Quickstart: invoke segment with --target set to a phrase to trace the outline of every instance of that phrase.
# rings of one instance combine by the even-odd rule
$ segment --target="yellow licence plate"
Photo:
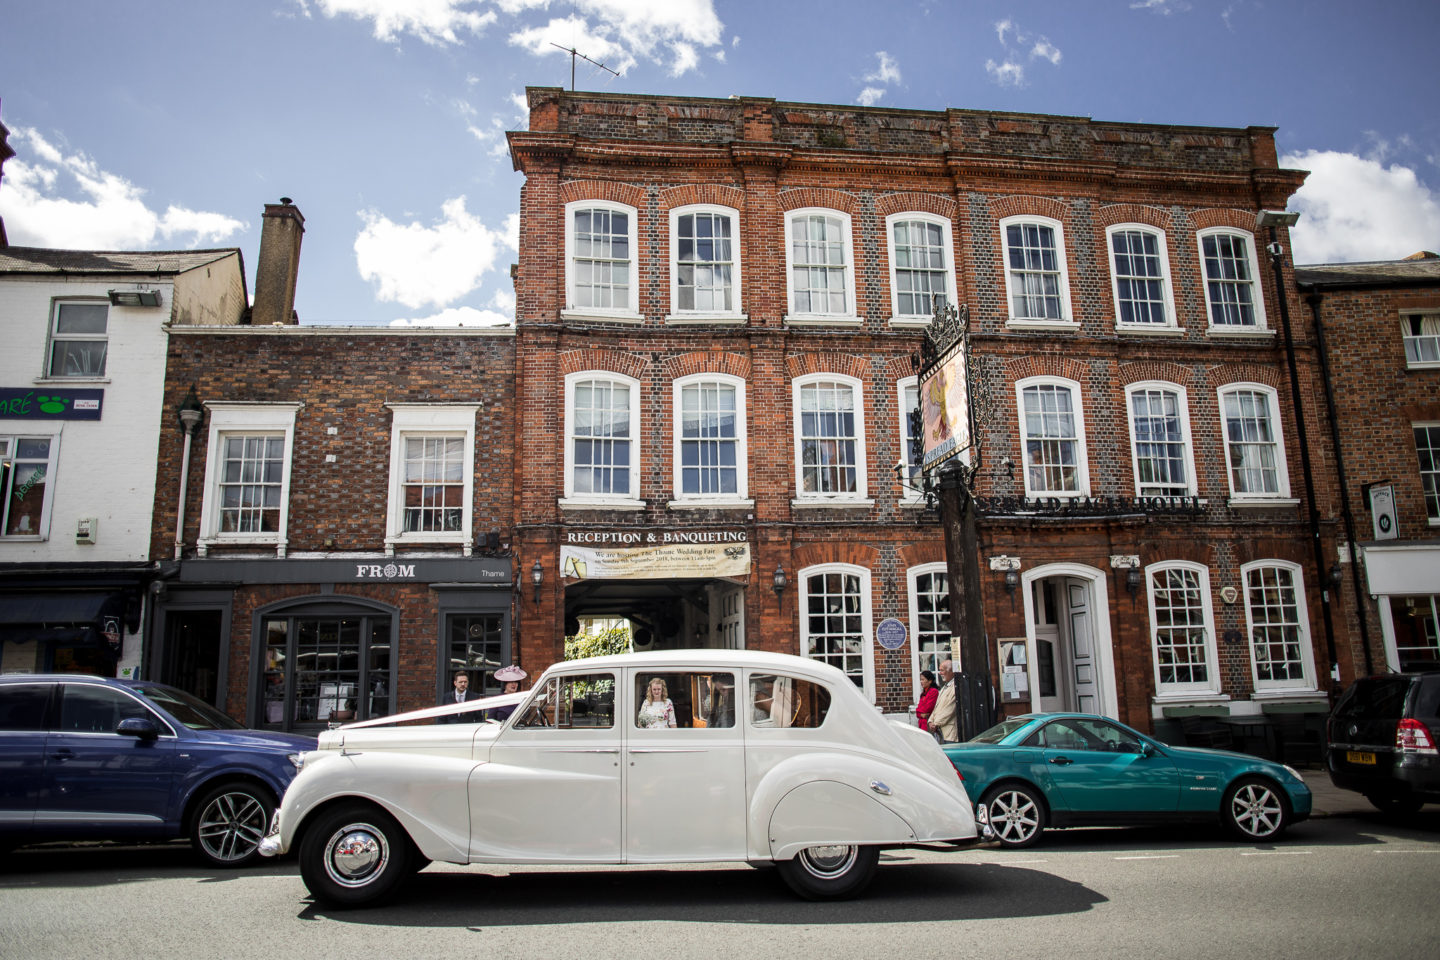
[[[1346,756],[1347,761],[1355,764],[1372,765],[1376,765],[1376,756],[1373,752],[1351,751],[1347,751]]]

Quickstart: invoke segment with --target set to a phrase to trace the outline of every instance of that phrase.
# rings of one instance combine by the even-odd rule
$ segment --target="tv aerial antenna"
[[[571,56],[571,91],[575,92],[575,80],[576,58],[581,59],[619,78],[619,73],[611,68],[579,52],[574,47],[566,47],[551,41],[550,45],[562,50]]]

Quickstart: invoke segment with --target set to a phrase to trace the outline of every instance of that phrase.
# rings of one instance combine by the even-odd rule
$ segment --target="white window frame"
[[[1188,396],[1184,387],[1169,381],[1143,381],[1127,385],[1125,389],[1125,400],[1132,458],[1134,489],[1136,496],[1196,496],[1197,489],[1188,406]],[[1176,395],[1185,473],[1185,490],[1180,493],[1147,493],[1142,488],[1138,451],[1139,441],[1136,429],[1136,417],[1133,404],[1133,395],[1138,392],[1159,391]]]
[[[1215,699],[1221,696],[1221,680],[1208,567],[1189,561],[1163,561],[1147,565],[1144,570],[1149,619],[1149,637],[1156,702],[1191,701],[1198,699]],[[1203,682],[1163,683],[1161,679],[1156,609],[1155,575],[1173,569],[1196,573],[1205,637],[1204,645],[1207,680]]]
[[[916,565],[907,569],[907,601],[912,654],[911,661],[912,697],[918,699],[920,692],[920,671],[927,668],[922,664],[921,635],[919,627],[920,615],[918,600],[918,581],[920,577],[937,574],[945,576],[948,596],[948,570],[946,562],[941,561]],[[946,652],[939,659],[951,659],[950,653]],[[948,607],[945,619],[948,619]]]
[[[1421,429],[1440,431],[1440,421],[1415,421],[1411,423],[1412,433],[1412,442],[1415,448],[1420,481],[1422,498],[1424,502],[1428,526],[1440,528],[1440,448],[1435,449],[1431,454],[1432,464],[1436,469],[1431,471],[1424,470],[1420,461],[1420,448],[1415,439],[1415,431]],[[1427,492],[1425,483],[1427,475],[1433,475],[1431,492]]]
[[[915,504],[924,501],[922,486],[923,473],[921,467],[923,460],[923,442],[918,461],[912,464],[907,460],[908,448],[911,441],[909,415],[911,408],[907,406],[906,391],[915,390],[917,408],[919,403],[919,377],[913,376],[900,379],[896,384],[896,391],[898,415],[899,461],[906,473],[910,486],[901,483],[900,504]]]
[[[1207,334],[1219,336],[1273,336],[1267,325],[1263,285],[1260,272],[1256,237],[1251,232],[1229,227],[1214,227],[1198,231],[1196,235],[1196,254],[1199,260],[1201,282],[1205,297]],[[1251,290],[1254,318],[1254,324],[1237,324],[1215,323],[1216,305],[1211,296],[1210,279],[1204,249],[1204,242],[1208,237],[1229,236],[1242,239],[1246,242],[1246,263],[1251,275],[1249,282]]]
[[[873,604],[870,569],[861,566],[842,563],[829,563],[807,567],[798,571],[799,591],[799,653],[807,659],[817,659],[809,654],[810,628],[809,606],[811,577],[833,573],[858,576],[861,608],[862,691],[872,704],[877,700],[874,673],[873,630],[872,626]]]
[[[898,266],[894,235],[894,226],[899,223],[919,222],[940,227],[941,234],[941,247],[944,259],[943,269],[945,274],[943,289],[948,305],[957,305],[958,297],[954,261],[954,251],[951,220],[928,212],[907,211],[888,215],[885,221],[885,233],[889,263],[889,276],[892,306],[891,327],[925,327],[933,321],[933,310],[921,314],[903,313],[900,308],[900,292],[898,288]]]
[[[392,554],[397,546],[416,544],[461,545],[465,556],[471,555],[473,544],[473,504],[475,461],[475,424],[480,404],[420,403],[385,403],[392,416],[390,444],[389,487],[385,545]],[[459,531],[408,531],[404,530],[406,440],[413,438],[449,438],[457,435],[463,438],[463,503],[461,524]]]
[[[1402,337],[1407,369],[1427,369],[1440,368],[1440,314],[1433,310],[1404,310],[1400,316]],[[1416,325],[1423,330],[1426,325],[1436,330],[1435,334],[1415,333],[1411,331]],[[1431,357],[1421,356],[1428,353]]]
[[[711,204],[693,204],[672,208],[669,213],[669,238],[670,312],[665,321],[669,323],[724,322],[743,323],[748,319],[743,311],[741,222],[738,209],[726,206]],[[679,222],[682,216],[695,214],[713,214],[726,216],[730,220],[731,264],[731,292],[732,310],[719,310],[681,309],[679,302],[680,293],[679,272]]]
[[[12,506],[8,501],[0,511],[0,541],[7,543],[42,542],[50,539],[51,521],[57,489],[57,471],[63,422],[43,422],[25,423],[23,429],[0,436],[4,443],[0,448],[0,459],[8,463],[14,460],[19,442],[23,440],[44,440],[49,442],[48,452],[44,476],[44,494],[36,530],[31,533],[6,536],[3,532],[7,507]],[[0,490],[0,496],[10,497],[10,491]]]
[[[601,200],[578,200],[565,205],[565,275],[566,307],[560,312],[563,319],[596,319],[600,320],[642,322],[644,318],[639,309],[639,301],[642,284],[638,269],[638,210],[626,204]],[[629,286],[631,303],[625,308],[606,308],[577,305],[576,295],[575,246],[575,215],[577,211],[599,209],[628,214]]]
[[[866,450],[865,399],[863,382],[856,378],[837,373],[815,373],[796,378],[792,382],[793,452],[796,499],[792,500],[793,507],[866,506],[874,504],[868,497],[868,463]],[[844,493],[805,492],[804,476],[801,396],[804,388],[823,382],[831,382],[848,386],[854,399],[856,488],[854,492]]]
[[[197,546],[198,556],[205,557],[211,546],[275,546],[278,557],[284,557],[288,542],[288,519],[289,493],[294,470],[293,451],[296,416],[303,403],[251,403],[224,401],[207,401],[204,405],[209,413],[209,432],[200,531]],[[278,530],[274,532],[221,532],[222,506],[220,488],[224,459],[224,442],[231,435],[271,435],[282,434],[284,447],[284,461],[280,491]]]
[[[1078,382],[1064,378],[1051,376],[1035,376],[1016,381],[1015,385],[1021,457],[1025,494],[1026,498],[1076,498],[1089,496],[1088,451],[1086,440],[1084,410],[1081,386]],[[1028,435],[1026,431],[1026,414],[1024,396],[1026,389],[1038,386],[1056,386],[1065,388],[1070,392],[1075,426],[1077,483],[1078,489],[1070,491],[1037,490],[1031,486],[1028,453]]]
[[[1046,329],[1067,330],[1079,328],[1079,324],[1075,321],[1072,307],[1068,277],[1068,265],[1063,224],[1059,220],[1037,215],[1018,215],[1004,218],[999,221],[999,235],[1005,291],[1006,325],[1026,329]],[[1008,228],[1012,226],[1037,225],[1053,230],[1058,278],[1058,290],[1061,316],[1057,318],[1027,318],[1017,317],[1014,312],[1015,291],[1011,270]]]
[[[72,382],[81,381],[104,381],[109,379],[110,348],[111,344],[110,322],[112,318],[112,306],[107,299],[92,297],[56,297],[51,300],[50,318],[48,327],[41,380]],[[103,343],[104,347],[101,369],[98,373],[70,374],[55,372],[52,368],[55,346],[63,342]],[[105,332],[101,334],[62,334],[57,330],[62,308],[67,306],[100,306],[105,308]]]
[[[853,225],[851,215],[835,208],[807,207],[786,211],[785,216],[784,238],[787,300],[785,323],[797,325],[861,325],[862,319],[857,315],[856,286],[857,275],[853,245]],[[793,224],[795,220],[812,216],[834,217],[840,220],[843,233],[842,246],[844,258],[845,292],[845,309],[843,313],[795,312],[794,259]]]
[[[1109,261],[1116,330],[1130,333],[1174,333],[1183,332],[1179,325],[1174,302],[1166,232],[1149,224],[1135,223],[1123,223],[1110,226],[1106,231],[1106,248]],[[1156,240],[1158,265],[1160,270],[1161,301],[1165,316],[1164,322],[1125,322],[1122,318],[1122,304],[1120,288],[1121,276],[1113,244],[1114,236],[1118,233],[1128,233],[1133,232],[1148,234]]]
[[[564,386],[564,496],[558,503],[562,508],[640,510],[646,505],[639,495],[641,447],[640,394],[640,380],[607,370],[588,370],[567,374]],[[577,384],[586,381],[610,381],[627,386],[629,390],[629,414],[631,455],[628,484],[632,495],[624,497],[607,494],[576,494],[574,479],[575,464],[574,459],[574,414],[575,392]]]
[[[1240,568],[1240,585],[1245,608],[1247,646],[1256,698],[1301,692],[1312,693],[1317,691],[1313,651],[1308,614],[1303,568],[1298,564],[1280,559],[1263,559],[1243,564]],[[1283,569],[1290,574],[1295,595],[1295,609],[1298,620],[1300,664],[1303,676],[1298,680],[1280,681],[1260,679],[1255,650],[1255,633],[1256,625],[1251,600],[1249,577],[1250,571],[1265,568]]]
[[[1250,504],[1271,505],[1291,505],[1299,502],[1291,497],[1283,427],[1277,389],[1266,385],[1250,382],[1227,383],[1217,390],[1218,409],[1224,452],[1224,468],[1230,495],[1229,503],[1232,507]],[[1235,489],[1234,475],[1231,463],[1231,440],[1229,436],[1226,403],[1226,395],[1242,391],[1255,392],[1267,397],[1268,416],[1272,427],[1278,490],[1274,492],[1240,492]]]
[[[754,501],[748,496],[748,466],[746,396],[746,385],[743,379],[730,375],[715,373],[701,373],[675,379],[672,384],[672,475],[674,499],[669,505],[673,508],[739,509],[753,507]],[[736,492],[732,494],[686,494],[683,489],[683,395],[685,388],[705,384],[719,384],[735,390],[735,411],[736,425],[735,450]]]

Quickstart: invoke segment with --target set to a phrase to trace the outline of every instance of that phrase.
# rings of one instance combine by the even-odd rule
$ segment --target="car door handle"
[[[1068,757],[1062,756],[1050,758],[1049,763],[1057,765],[1069,765],[1073,762]]]
[[[556,753],[579,754],[619,754],[618,748],[598,748],[580,749],[553,749],[546,752]]]
[[[62,748],[51,754],[51,759],[61,762],[74,758],[73,752],[67,748]]]

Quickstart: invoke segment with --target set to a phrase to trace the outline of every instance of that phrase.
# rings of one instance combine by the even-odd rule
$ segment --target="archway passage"
[[[1054,564],[1027,572],[1024,578],[1031,710],[1076,712],[1114,716],[1119,711],[1108,606],[1104,572],[1075,564]]]
[[[565,589],[565,632],[568,637],[578,633],[588,621],[628,621],[636,650],[660,650],[702,648],[744,649],[745,583],[727,578],[678,578],[674,579],[597,579],[568,584]]]

